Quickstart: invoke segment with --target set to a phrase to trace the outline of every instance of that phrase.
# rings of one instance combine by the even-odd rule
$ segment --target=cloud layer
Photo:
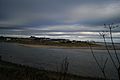
[[[42,32],[46,30],[49,32],[49,31],[54,32],[54,31],[59,32],[71,32],[71,31],[75,32],[79,31],[90,32],[96,32],[100,30],[104,30],[103,23],[109,24],[111,23],[120,24],[120,1],[118,0],[0,0],[0,28],[1,34],[4,33],[4,34],[8,32],[6,31],[11,31],[11,35],[13,30],[13,32],[15,36],[16,33],[14,31],[25,31],[29,33],[30,33],[31,30],[31,33],[35,31],[33,30],[39,30],[39,32]],[[119,28],[115,31],[119,32],[120,29]],[[57,35],[55,34],[53,33],[53,35]]]

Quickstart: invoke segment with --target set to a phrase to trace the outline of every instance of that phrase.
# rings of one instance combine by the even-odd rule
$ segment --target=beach
[[[90,49],[90,47],[88,46],[82,46],[84,47],[78,46],[61,46],[47,45],[43,45],[29,44],[18,44],[21,46],[28,47],[41,48],[50,48],[63,49]],[[101,46],[93,46],[92,49],[99,50],[106,50],[106,47],[103,45],[99,45]],[[113,50],[112,46],[108,46],[109,50]],[[116,46],[116,50],[120,50],[120,47],[118,46]]]
[[[82,46],[84,47],[80,46],[61,46],[47,45],[38,45],[34,44],[36,45],[32,44],[18,44],[21,46],[28,47],[41,48],[50,48],[63,49],[90,49],[89,46]],[[92,47],[94,49],[103,50],[107,49],[103,46],[96,46]]]

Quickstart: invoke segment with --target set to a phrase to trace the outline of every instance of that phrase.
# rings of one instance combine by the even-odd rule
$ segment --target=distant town
[[[41,37],[30,36],[29,38],[24,38],[12,37],[8,37],[0,36],[0,42],[14,42],[24,44],[30,44],[39,45],[43,45],[58,46],[65,46],[74,47],[72,46],[78,47],[82,47],[87,46],[87,41],[79,41],[75,40],[63,39],[53,39],[49,38]],[[97,45],[95,43],[95,41],[94,41],[89,42],[93,45]]]

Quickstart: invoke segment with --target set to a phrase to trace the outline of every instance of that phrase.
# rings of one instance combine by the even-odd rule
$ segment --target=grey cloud
[[[105,23],[109,23],[113,22],[115,23],[119,23],[120,17],[119,18],[120,11],[119,9],[120,1],[116,0],[112,1],[114,0],[0,0],[0,21],[6,21],[6,23],[0,25],[1,27],[1,29],[15,29],[24,28],[25,26],[25,29],[31,27],[35,27],[39,26],[41,28],[46,28],[50,25],[63,25],[67,24],[71,25],[75,24],[86,25],[83,27],[87,26],[91,27],[100,26]],[[114,8],[117,10],[115,10],[109,14],[108,13],[108,17],[104,16],[101,19],[101,15],[97,15],[95,12],[99,13],[99,11],[105,11],[104,10],[105,6],[109,6],[109,4],[118,8]],[[89,12],[81,15],[81,10],[83,13],[85,9],[88,10],[90,10],[89,9],[89,4],[91,8],[96,9],[93,7],[97,5],[98,6],[103,8],[98,8],[98,10]],[[83,6],[88,6],[88,7],[84,8],[85,7],[81,8]],[[77,9],[75,8],[78,8],[78,12],[76,12]],[[75,28],[76,31],[77,29],[77,27],[73,27]],[[110,8],[108,8],[111,10],[114,10]],[[55,27],[59,27],[61,26],[57,26]],[[118,4],[117,5],[117,6],[114,5]],[[78,13],[78,15],[75,14]],[[79,9],[80,6],[80,11]],[[11,24],[6,24],[9,23]],[[92,4],[92,8],[91,6]],[[103,13],[105,12],[101,12]],[[92,18],[93,17],[95,18]],[[4,25],[6,26],[3,26]]]

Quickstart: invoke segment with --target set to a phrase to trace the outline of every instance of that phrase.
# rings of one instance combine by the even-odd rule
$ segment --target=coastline
[[[47,45],[43,45],[29,44],[23,44],[19,43],[20,46],[28,47],[35,48],[49,48],[62,49],[90,49],[90,48],[86,46],[87,47],[83,46],[85,47],[81,47],[69,46],[71,47],[67,46],[57,46]],[[106,50],[105,46],[95,46],[91,48],[95,49],[93,50]],[[109,47],[109,50],[115,50],[113,48]],[[120,48],[118,47],[116,47],[116,50],[120,50]]]
[[[52,48],[57,49],[90,49],[89,46],[63,46],[55,45],[57,46],[53,45],[44,45],[36,44],[32,44],[20,43],[16,42],[18,46],[28,47],[35,48],[47,48],[54,49]],[[106,47],[103,45],[99,45],[99,44],[96,46],[92,46],[92,49],[97,50],[106,50]],[[118,46],[117,44],[115,48],[117,49],[115,50],[120,50],[120,45]],[[111,45],[108,46],[109,50],[114,50],[112,47],[112,45],[110,46]],[[14,42],[7,42],[10,43],[16,43]]]
[[[27,47],[40,48],[49,48],[62,49],[90,49],[90,48],[86,46],[87,47],[79,47],[71,46],[73,47],[63,46],[58,46],[46,45],[38,45],[34,44],[36,45],[32,44],[18,44],[21,46]],[[96,47],[92,47],[93,49],[98,50],[105,50],[105,47],[104,46],[100,47],[102,46],[98,46]]]
[[[72,49],[70,48],[75,49],[88,49],[88,47],[77,47],[71,46],[73,47],[63,46],[58,46],[46,45],[38,45],[34,44],[36,45],[32,44],[19,44],[20,46],[29,47],[42,48],[52,48],[65,49]]]

